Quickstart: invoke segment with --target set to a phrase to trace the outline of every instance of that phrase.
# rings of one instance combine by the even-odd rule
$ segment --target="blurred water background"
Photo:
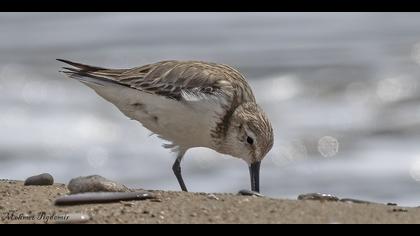
[[[416,13],[0,13],[0,178],[23,180],[30,175],[48,172],[55,176],[57,182],[67,183],[71,178],[84,175],[99,174],[130,186],[151,189],[180,190],[171,169],[175,157],[160,145],[164,143],[156,137],[148,137],[149,132],[136,122],[130,120],[84,85],[66,78],[58,72],[62,65],[54,58],[63,58],[106,67],[125,68],[168,59],[212,61],[229,64],[241,70],[249,80],[261,105],[271,118],[275,132],[275,144],[262,166],[262,192],[269,196],[295,199],[299,193],[321,192],[379,202],[394,202],[408,206],[420,206],[420,85],[420,14]],[[242,161],[218,154],[210,150],[198,148],[188,152],[183,162],[183,174],[190,190],[208,192],[234,192],[250,186],[247,166]]]

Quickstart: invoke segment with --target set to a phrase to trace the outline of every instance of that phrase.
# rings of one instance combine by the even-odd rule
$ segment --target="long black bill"
[[[259,185],[259,181],[260,167],[261,162],[253,162],[249,167],[251,183],[251,190],[259,193],[260,189]]]

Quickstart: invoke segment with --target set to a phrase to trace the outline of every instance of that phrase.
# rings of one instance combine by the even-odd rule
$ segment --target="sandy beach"
[[[66,216],[75,215],[82,213],[90,218],[83,223],[93,224],[98,223],[212,223],[321,223],[329,224],[352,223],[420,223],[420,208],[407,208],[396,206],[390,206],[382,204],[362,204],[338,202],[330,202],[275,199],[267,197],[245,196],[224,193],[220,194],[150,191],[157,195],[157,199],[137,201],[127,201],[115,203],[99,204],[91,204],[72,206],[54,206],[54,200],[69,193],[64,184],[55,184],[51,186],[24,186],[22,181],[16,181],[2,180],[0,184],[0,210],[1,216],[0,223],[4,224],[37,223],[41,224],[48,223],[72,223],[62,219]]]

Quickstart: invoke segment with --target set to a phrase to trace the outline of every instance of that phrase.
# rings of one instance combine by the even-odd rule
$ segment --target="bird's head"
[[[223,152],[245,161],[249,166],[251,181],[251,189],[254,191],[259,192],[259,175],[260,163],[271,149],[273,145],[273,130],[271,124],[266,115],[256,103],[245,103],[236,108],[230,120],[225,140],[223,144]]]

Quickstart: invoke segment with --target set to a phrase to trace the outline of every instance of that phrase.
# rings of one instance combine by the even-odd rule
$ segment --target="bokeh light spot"
[[[339,143],[337,139],[333,137],[329,136],[325,136],[318,140],[318,150],[322,156],[327,157],[331,157],[335,156],[338,152],[339,148]]]
[[[92,116],[85,116],[80,119],[75,125],[75,131],[78,137],[87,141],[106,142],[110,142],[114,141],[118,137],[120,132],[117,125],[111,122],[106,121]]]
[[[417,85],[416,81],[411,78],[403,76],[393,77],[384,79],[378,82],[377,89],[376,93],[379,99],[384,102],[395,102],[405,98],[409,97],[415,92]]]
[[[412,54],[412,59],[418,64],[420,64],[420,42],[416,43],[413,47]]]
[[[109,158],[109,154],[107,150],[104,148],[100,147],[96,147],[89,150],[88,151],[86,157],[88,162],[91,167],[96,168],[100,168],[104,166],[107,162]]]
[[[282,101],[290,99],[294,97],[300,93],[302,89],[302,85],[299,79],[296,75],[284,75],[280,76],[262,79],[252,87],[255,87],[255,90],[259,99],[264,102],[271,101]]]
[[[420,183],[420,158],[418,158],[411,164],[410,168],[409,173],[412,178],[416,181],[419,181]]]

